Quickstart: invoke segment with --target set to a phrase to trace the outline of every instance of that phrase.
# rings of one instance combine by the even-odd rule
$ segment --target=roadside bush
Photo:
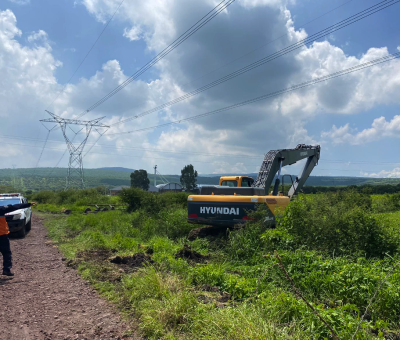
[[[77,206],[83,206],[89,204],[104,204],[111,203],[114,198],[107,196],[103,194],[104,190],[100,187],[99,188],[81,189],[70,189],[63,191],[58,192],[48,191],[42,191],[35,193],[30,196],[31,201],[39,202],[37,203],[42,204],[57,204],[62,205],[69,204],[73,204]]]
[[[373,202],[373,211],[377,213],[382,213],[399,211],[400,209],[400,193],[397,193],[393,194],[387,194],[374,197]]]
[[[187,200],[188,194],[182,192],[178,193],[170,192],[159,194],[148,192],[141,189],[135,188],[131,188],[127,189],[123,189],[120,195],[121,200],[128,205],[128,211],[130,212],[135,211],[141,209],[151,214],[156,214],[165,208],[174,207],[186,208],[187,204]]]
[[[55,192],[51,191],[41,191],[37,193],[36,193],[31,196],[31,200],[40,204],[56,204],[57,202],[57,195]]]
[[[370,213],[372,201],[368,196],[354,192],[329,193],[308,197],[301,195],[287,207],[283,214],[278,220],[277,229],[288,234],[292,238],[296,246],[328,252],[332,254],[351,254],[355,256],[364,255],[368,257],[375,256],[382,256],[387,252],[391,253],[396,249],[396,245],[385,232],[385,230]]]

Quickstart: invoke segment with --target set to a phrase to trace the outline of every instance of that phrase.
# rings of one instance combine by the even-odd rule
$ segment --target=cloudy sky
[[[375,0],[237,0],[136,80],[101,105],[79,118],[89,120],[104,116],[103,123],[112,126],[93,148],[89,148],[97,139],[98,131],[91,133],[86,150],[91,150],[83,159],[86,168],[113,166],[150,169],[156,164],[162,174],[178,174],[184,165],[192,163],[200,173],[257,172],[264,154],[272,149],[291,148],[300,143],[321,145],[321,160],[313,175],[400,177],[400,60],[394,60],[287,94],[202,118],[151,129],[146,128],[180,120],[235,104],[361,64],[400,51],[400,2],[317,41],[304,44],[300,48],[233,79],[162,110],[119,124],[114,123],[140,114],[208,84],[256,61],[310,36],[379,2]],[[50,124],[41,125],[40,119],[48,118],[45,108],[65,118],[75,118],[127,79],[217,5],[221,0],[125,0],[107,27],[108,22],[120,4],[122,0],[0,0],[0,142],[2,146],[2,167],[45,167],[68,166],[68,154],[61,159],[65,146],[61,130],[56,128],[50,133],[42,155],[39,159]],[[83,59],[103,30],[105,30],[83,63]],[[82,140],[84,136],[80,131],[74,141]],[[294,166],[289,172],[297,172],[300,166]],[[69,139],[75,134],[68,129]]]

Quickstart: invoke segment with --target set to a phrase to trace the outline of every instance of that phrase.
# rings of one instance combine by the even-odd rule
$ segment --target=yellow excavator
[[[266,216],[266,223],[275,225],[275,215],[284,209],[304,185],[311,172],[318,163],[320,156],[320,145],[315,146],[300,144],[294,149],[271,150],[265,156],[256,180],[247,176],[222,176],[218,185],[201,187],[199,195],[189,195],[188,200],[188,223],[201,224],[216,226],[231,226],[244,223],[249,219],[248,213],[257,209],[258,204],[265,204],[268,208],[268,216]],[[306,158],[306,162],[299,175],[293,182],[292,175],[281,175],[282,167],[295,163]],[[284,177],[290,177],[290,188],[285,196],[284,192]],[[268,193],[276,173],[277,175],[272,192]],[[279,187],[282,182],[282,190],[279,192]]]

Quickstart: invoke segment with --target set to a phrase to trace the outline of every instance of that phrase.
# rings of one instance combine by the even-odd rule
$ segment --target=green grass
[[[185,237],[193,227],[186,222],[186,210],[182,205],[182,198],[171,195],[154,200],[146,197],[137,201],[136,192],[131,192],[132,212],[112,211],[86,215],[80,213],[79,199],[69,203],[74,208],[71,216],[46,214],[46,224],[51,238],[69,260],[78,260],[80,274],[92,284],[108,299],[119,306],[126,314],[139,320],[139,328],[144,336],[151,339],[330,339],[330,334],[326,327],[297,295],[279,267],[272,251],[278,250],[285,267],[300,291],[334,329],[341,339],[350,339],[364,311],[380,282],[399,259],[398,250],[400,235],[400,211],[382,213],[375,203],[384,198],[353,193],[328,196],[314,195],[293,202],[276,229],[267,231],[259,221],[249,224],[246,229],[231,232],[227,237],[189,241]],[[356,339],[381,339],[400,334],[400,268],[397,268],[383,285],[371,307]],[[117,266],[107,261],[98,262],[94,259],[78,259],[82,251],[101,250],[114,250],[114,255],[127,255],[142,252],[150,252],[154,265],[144,267],[132,273],[120,272]],[[206,261],[197,263],[178,258],[174,255],[185,245],[207,257]],[[334,234],[325,236],[335,237],[335,242],[314,242],[307,233],[314,232],[323,234],[323,226],[336,229]],[[216,287],[229,296],[229,301],[222,301],[219,291],[204,291],[203,286]],[[379,235],[383,241],[358,236],[357,233]],[[52,205],[43,210],[60,210],[61,205]],[[351,222],[354,215],[361,217],[357,223]],[[366,251],[372,243],[377,251]],[[349,234],[356,242],[348,242]],[[390,248],[387,248],[386,240],[390,240]]]

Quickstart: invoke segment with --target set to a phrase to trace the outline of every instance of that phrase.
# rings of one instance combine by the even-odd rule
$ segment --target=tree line
[[[180,182],[182,186],[185,190],[189,192],[194,191],[197,187],[197,183],[196,185],[198,173],[194,168],[192,164],[188,164],[181,171]],[[131,187],[138,188],[148,191],[150,186],[150,182],[147,171],[143,169],[139,169],[134,171],[130,176],[131,182]]]

